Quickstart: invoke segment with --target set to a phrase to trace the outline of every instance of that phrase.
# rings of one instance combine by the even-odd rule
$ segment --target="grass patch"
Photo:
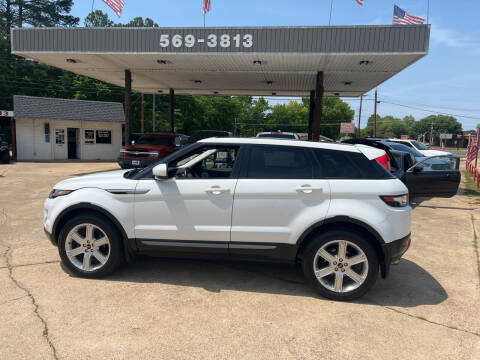
[[[473,241],[473,246],[476,254],[477,260],[477,268],[479,276],[480,278],[480,257],[478,241],[478,237],[475,229],[475,225],[474,222],[475,220],[472,214],[471,219],[473,227],[473,236],[474,234]]]
[[[476,197],[480,197],[480,189],[476,187],[476,184],[471,175],[467,170],[462,170],[463,173],[465,181],[465,187],[464,191],[467,196]]]

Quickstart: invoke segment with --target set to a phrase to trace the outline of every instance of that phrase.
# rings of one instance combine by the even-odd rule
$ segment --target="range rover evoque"
[[[138,254],[169,256],[209,256],[236,259],[300,263],[308,281],[325,297],[337,300],[348,300],[362,296],[373,286],[380,272],[384,278],[388,275],[391,263],[399,260],[410,245],[410,211],[407,188],[375,160],[385,155],[385,151],[367,146],[266,139],[211,138],[190,145],[143,169],[121,170],[83,176],[58,182],[45,202],[44,228],[67,268],[77,275],[89,278],[105,276]]]

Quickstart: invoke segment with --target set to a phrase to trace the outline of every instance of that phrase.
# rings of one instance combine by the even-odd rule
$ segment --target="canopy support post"
[[[170,131],[171,133],[175,133],[174,118],[175,100],[175,96],[174,89],[172,88],[170,88],[170,106],[169,110],[170,124]]]
[[[132,76],[131,71],[127,69],[125,72],[125,145],[128,145],[130,142],[131,131],[132,113],[131,101],[132,91]]]
[[[320,130],[322,115],[323,107],[324,85],[324,75],[323,70],[317,73],[316,81],[315,102],[314,110],[313,125],[313,134],[312,141],[316,142],[320,141]]]
[[[313,124],[313,120],[315,105],[315,90],[311,90],[310,93],[309,111],[308,130],[308,141],[312,141],[313,136],[312,129]]]

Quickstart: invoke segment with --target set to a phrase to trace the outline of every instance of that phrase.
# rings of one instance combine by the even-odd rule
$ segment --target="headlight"
[[[52,199],[56,198],[60,196],[64,196],[69,194],[73,192],[73,190],[65,190],[53,189],[49,195],[49,198]]]

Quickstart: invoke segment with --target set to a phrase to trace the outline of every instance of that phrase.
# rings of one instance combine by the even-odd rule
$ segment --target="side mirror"
[[[131,142],[131,145],[135,145],[135,141],[133,139]]]
[[[423,171],[423,167],[421,166],[415,166],[412,171],[415,174],[417,174]]]
[[[158,165],[157,165],[152,169],[152,173],[156,180],[163,180],[168,179],[168,169],[167,164],[163,163]]]

